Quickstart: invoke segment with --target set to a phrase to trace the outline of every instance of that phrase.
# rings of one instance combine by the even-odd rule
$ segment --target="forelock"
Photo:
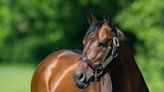
[[[101,27],[104,23],[104,21],[98,21],[94,23],[89,27],[89,28],[87,32],[84,37],[85,38],[86,38],[92,34],[98,33],[97,32]]]

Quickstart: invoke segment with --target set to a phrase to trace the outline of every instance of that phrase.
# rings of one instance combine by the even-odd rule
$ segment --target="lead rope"
[[[97,81],[97,69],[94,74],[94,78],[93,87],[94,92],[97,92],[97,83],[96,85]]]

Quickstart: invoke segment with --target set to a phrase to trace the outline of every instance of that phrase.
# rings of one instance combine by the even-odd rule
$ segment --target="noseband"
[[[94,72],[93,71],[94,82],[96,82],[100,79],[102,75],[106,73],[104,70],[108,67],[107,66],[111,64],[112,65],[116,63],[117,62],[115,62],[112,60],[118,56],[118,52],[117,50],[119,46],[119,42],[117,34],[117,30],[115,26],[112,26],[112,32],[110,38],[107,43],[107,50],[105,51],[105,55],[104,55],[100,64],[94,64],[90,59],[89,60],[87,56],[82,55],[80,56],[80,60],[86,63],[92,68]],[[109,67],[108,71],[110,71],[112,67]]]

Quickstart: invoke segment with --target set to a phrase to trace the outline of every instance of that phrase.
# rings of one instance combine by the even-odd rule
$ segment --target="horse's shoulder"
[[[47,56],[46,58],[42,60],[43,62],[46,61],[53,61],[57,59],[61,59],[67,57],[75,57],[80,55],[81,51],[79,50],[69,50],[65,49],[67,50],[62,50],[56,51]]]
[[[70,67],[77,62],[80,55],[79,53],[80,51],[79,52],[72,50],[58,50],[60,51],[56,51],[47,56],[47,57],[40,62],[37,67],[33,75],[32,82],[32,84],[30,85],[35,86],[33,85],[38,86],[40,86],[40,82],[41,83],[44,85],[48,85],[52,83],[52,85],[54,85],[53,83],[59,79],[65,70],[66,70]],[[39,88],[38,90],[40,90]]]
[[[56,70],[56,68],[62,68],[64,64],[65,65],[67,66],[65,67],[69,66],[73,65],[72,64],[77,62],[80,55],[80,53],[79,55],[80,51],[78,52],[74,50],[58,50],[60,51],[56,51],[52,53],[49,55],[39,63],[35,71],[35,74],[40,74],[38,75],[42,74],[46,74],[48,71],[52,70]]]
[[[81,51],[79,50],[69,50],[65,49],[67,50],[61,50],[54,52],[47,57],[52,58],[53,58],[53,57],[57,59],[70,58],[79,57],[81,53]]]
[[[47,56],[47,57],[40,62],[40,64],[38,64],[37,69],[38,67],[37,71],[38,69],[40,70],[44,69],[42,70],[47,70],[48,68],[55,67],[57,64],[58,66],[60,62],[60,65],[62,63],[66,63],[64,64],[68,63],[72,63],[77,61],[80,56],[81,51],[75,50],[58,50],[60,51],[56,51]]]

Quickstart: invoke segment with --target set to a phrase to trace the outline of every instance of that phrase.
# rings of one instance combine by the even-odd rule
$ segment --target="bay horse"
[[[127,39],[125,36],[118,28],[111,24],[111,22],[108,17],[104,17],[104,21],[98,21],[96,17],[91,14],[88,19],[90,26],[82,42],[84,46],[84,51],[62,50],[58,51],[51,54],[42,61],[37,67],[33,75],[31,83],[31,92],[149,92],[145,82],[141,73],[134,59],[132,52],[128,46]]]

